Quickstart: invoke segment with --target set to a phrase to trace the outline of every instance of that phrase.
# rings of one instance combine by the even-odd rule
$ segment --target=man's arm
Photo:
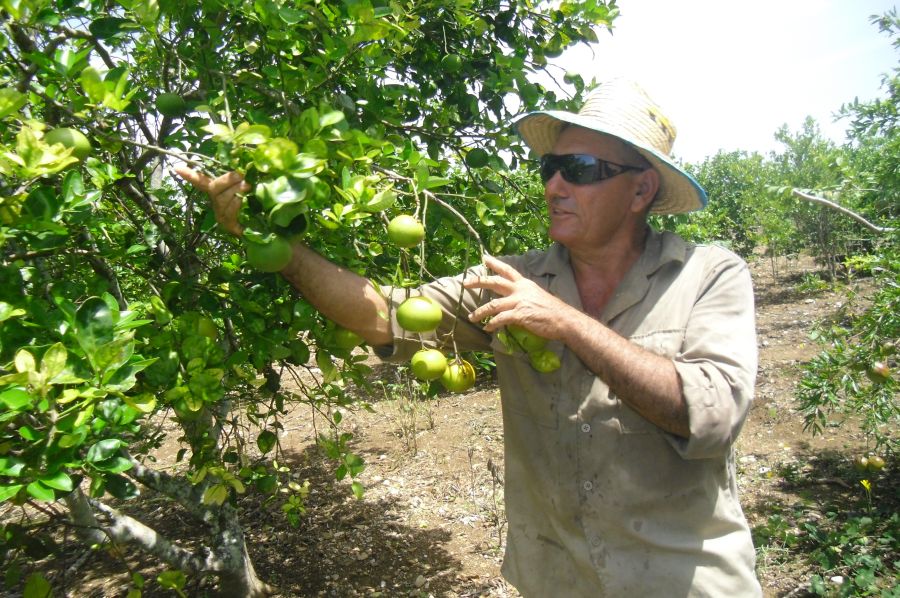
[[[512,267],[491,257],[485,257],[485,263],[496,275],[466,282],[467,288],[483,288],[493,291],[498,297],[472,312],[469,317],[473,322],[491,318],[484,328],[488,333],[510,324],[518,324],[545,338],[561,341],[571,349],[589,369],[601,378],[620,399],[645,418],[662,429],[683,438],[690,436],[687,404],[683,395],[678,374],[672,361],[637,346],[591,317],[543,290],[535,283],[523,277]]]
[[[376,287],[366,278],[333,263],[301,243],[293,243],[293,259],[280,273],[321,313],[338,324],[359,334],[372,346],[389,345],[393,340],[388,313],[387,303]],[[248,192],[250,188],[241,175],[233,172],[214,179],[185,167],[178,166],[175,171],[193,186],[209,195],[216,220],[223,229],[238,237],[244,231],[237,220],[243,198],[241,194]]]

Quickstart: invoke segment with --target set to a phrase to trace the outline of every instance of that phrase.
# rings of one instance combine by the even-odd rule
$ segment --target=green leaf
[[[323,375],[323,380],[325,383],[332,382],[340,377],[340,372],[331,360],[330,356],[323,351],[318,351],[316,354],[316,362]]]
[[[97,38],[102,40],[122,35],[128,31],[137,28],[136,23],[127,19],[116,17],[102,17],[94,20],[88,27],[91,33]]]
[[[55,500],[55,493],[53,489],[46,486],[37,480],[27,485],[26,490],[30,496],[39,501],[50,502]]]
[[[0,324],[6,320],[14,317],[18,317],[27,314],[26,310],[20,308],[16,308],[8,303],[0,301]]]
[[[131,499],[136,497],[140,494],[137,488],[131,481],[124,477],[116,474],[107,474],[105,477],[105,488],[107,492],[114,497],[123,500]]]
[[[24,408],[30,408],[33,401],[31,395],[23,389],[19,388],[11,388],[0,393],[0,402],[6,405],[7,408],[13,411],[21,410]]]
[[[351,477],[355,477],[363,471],[365,467],[363,459],[359,456],[353,453],[347,453],[344,458],[344,463],[347,465],[348,471]]]
[[[234,132],[231,128],[224,124],[214,123],[202,127],[203,131],[207,132],[212,136],[214,140],[224,142],[231,142]]]
[[[112,341],[99,346],[95,350],[90,359],[95,368],[99,371],[107,372],[109,374],[104,378],[108,379],[111,374],[126,364],[133,355],[134,347],[134,342],[130,335],[126,336],[121,336]]]
[[[181,570],[170,570],[162,573],[156,578],[158,583],[164,587],[170,589],[175,589],[179,590],[183,589],[186,583],[186,576]]]
[[[277,442],[277,438],[276,434],[269,430],[263,430],[259,435],[257,439],[257,445],[262,454],[267,454],[273,449]]]
[[[451,183],[451,180],[446,178],[440,177],[429,176],[424,186],[425,189],[431,189],[447,185]]]
[[[124,401],[130,406],[140,412],[146,414],[150,413],[156,408],[157,400],[155,396],[149,393],[145,393],[134,396],[129,396],[127,395],[123,397]]]
[[[79,344],[89,357],[96,353],[98,347],[112,341],[114,324],[112,312],[104,300],[97,296],[86,299],[76,311],[74,326],[74,333]]]
[[[18,430],[20,437],[29,442],[34,442],[40,440],[44,438],[44,434],[32,427],[27,425],[22,425]]]
[[[72,433],[61,436],[58,443],[59,447],[63,449],[81,445],[87,437],[87,432],[86,428]]]
[[[2,456],[0,459],[0,474],[12,477],[19,477],[22,471],[25,467],[25,462],[20,458],[13,456]]]
[[[235,131],[232,141],[235,145],[257,145],[266,142],[269,138],[271,134],[271,130],[268,126],[258,124],[254,125],[244,122],[239,125]]]
[[[62,343],[57,342],[46,351],[42,359],[41,366],[41,370],[43,375],[47,381],[51,381],[64,371],[67,360],[67,351],[65,347]]]
[[[207,488],[204,493],[201,500],[203,505],[222,505],[228,496],[228,487],[222,483],[218,483]]]
[[[295,25],[309,18],[306,12],[285,6],[278,9],[279,16],[287,25]]]
[[[15,484],[11,485],[0,485],[0,502],[3,502],[17,495],[20,490],[24,487],[24,484]]]
[[[360,500],[364,497],[364,487],[361,482],[356,481],[351,482],[351,489],[355,497]]]
[[[0,120],[20,110],[27,102],[27,97],[12,87],[7,87],[0,90]]]
[[[39,481],[43,484],[51,488],[65,492],[70,492],[73,488],[73,480],[64,472],[60,471],[48,476],[40,477]]]
[[[368,212],[379,212],[389,208],[395,203],[396,195],[392,189],[386,189],[378,192],[362,206],[362,209]]]
[[[319,126],[323,129],[327,127],[333,126],[345,120],[345,116],[343,112],[339,111],[330,111],[320,116],[319,122]]]
[[[33,573],[27,578],[23,592],[23,598],[47,598],[53,595],[52,587],[45,577],[39,573]]]
[[[117,455],[105,460],[93,463],[92,465],[98,470],[110,473],[121,473],[129,470],[133,467],[133,463],[129,460],[123,457]]]
[[[85,460],[90,463],[95,463],[104,461],[116,454],[125,444],[122,440],[114,438],[108,438],[100,441],[91,446],[87,453]]]
[[[27,349],[21,349],[16,354],[14,360],[14,365],[18,373],[32,373],[36,371],[36,362],[33,355]]]
[[[85,193],[83,178],[80,171],[76,170],[71,170],[66,175],[63,181],[61,189],[62,198],[65,204],[69,204],[83,197]]]
[[[106,88],[99,72],[94,67],[87,67],[80,74],[79,80],[87,96],[93,103],[98,104],[102,103],[106,95]]]

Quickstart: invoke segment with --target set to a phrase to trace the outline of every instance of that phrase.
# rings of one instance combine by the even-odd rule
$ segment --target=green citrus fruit
[[[292,256],[292,249],[290,243],[284,238],[274,235],[268,243],[260,243],[249,241],[246,242],[246,253],[247,261],[251,266],[264,272],[277,272],[283,269],[290,263]]]
[[[541,350],[545,347],[547,340],[518,325],[508,325],[507,330],[522,350],[528,353],[535,352]]]
[[[885,461],[881,456],[873,455],[868,458],[868,464],[867,466],[869,471],[877,472],[883,469],[885,465]]]
[[[202,316],[197,319],[197,333],[206,337],[213,341],[217,341],[218,330],[213,320],[208,317]]]
[[[549,373],[559,369],[561,363],[559,358],[556,354],[549,350],[544,349],[536,352],[529,353],[529,359],[532,366],[535,370],[541,373]]]
[[[57,128],[46,133],[43,140],[49,145],[62,144],[64,147],[73,149],[72,155],[82,161],[91,154],[92,148],[91,143],[85,135],[76,129],[68,128]]]
[[[417,245],[425,238],[425,231],[424,227],[417,219],[410,215],[403,214],[397,216],[390,221],[387,230],[389,239],[397,246],[403,248],[409,248]]]
[[[156,99],[155,104],[157,111],[164,116],[175,117],[183,116],[187,110],[187,105],[184,99],[178,94],[168,92],[159,94]]]
[[[438,349],[423,349],[416,352],[411,359],[411,367],[415,376],[421,380],[426,381],[430,381],[440,378],[443,374],[447,367],[447,361],[445,356]]]
[[[411,332],[425,332],[433,330],[438,326],[442,318],[442,313],[439,305],[433,300],[429,298],[421,296],[416,296],[408,299],[401,304],[397,309],[397,320],[400,326],[404,329]]]
[[[487,166],[489,158],[488,152],[482,148],[474,148],[467,153],[465,157],[465,161],[468,166],[472,168],[481,168]]]
[[[348,329],[338,326],[335,329],[332,335],[332,344],[336,347],[342,349],[351,349],[361,344],[364,340],[361,336]]]
[[[475,372],[473,366],[468,362],[464,360],[458,360],[448,364],[444,372],[440,378],[442,385],[449,391],[458,393],[467,391],[475,385]]]
[[[441,66],[446,73],[455,73],[461,70],[463,63],[462,58],[456,54],[446,54],[441,61]]]

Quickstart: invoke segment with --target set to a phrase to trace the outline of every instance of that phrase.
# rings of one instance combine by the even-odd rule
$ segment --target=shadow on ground
[[[293,528],[280,510],[285,498],[261,496],[250,491],[240,498],[242,521],[251,558],[259,577],[276,588],[276,596],[287,597],[308,596],[409,595],[417,590],[438,594],[466,583],[459,575],[460,563],[444,547],[451,535],[447,530],[410,527],[401,520],[406,506],[394,498],[356,500],[346,482],[335,482],[334,472],[314,444],[298,452],[286,452],[284,462],[297,482],[310,481],[310,491],[305,502],[306,512]],[[174,592],[161,588],[154,580],[165,568],[141,553],[126,547],[119,551],[91,550],[80,544],[62,521],[51,529],[53,537],[46,540],[53,553],[36,564],[60,595],[84,597],[124,596],[128,591],[132,572],[137,572],[146,580],[143,598],[172,597]],[[203,539],[204,528],[182,509],[161,496],[145,493],[140,498],[117,506],[187,548],[195,548]],[[190,597],[213,596],[216,589],[214,579],[189,579],[184,592]]]

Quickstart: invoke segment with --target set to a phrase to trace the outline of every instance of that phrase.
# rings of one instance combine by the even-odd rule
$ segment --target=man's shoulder
[[[687,241],[674,232],[664,231],[662,234],[664,238],[663,243],[670,246],[681,246],[687,259],[698,259],[710,264],[729,264],[747,266],[746,261],[739,255],[729,248],[726,244],[715,241],[697,242]]]
[[[563,268],[568,267],[569,263],[568,254],[564,248],[554,243],[551,247],[531,249],[523,253],[500,256],[499,259],[513,267],[524,276],[541,276],[545,274],[556,274]]]

